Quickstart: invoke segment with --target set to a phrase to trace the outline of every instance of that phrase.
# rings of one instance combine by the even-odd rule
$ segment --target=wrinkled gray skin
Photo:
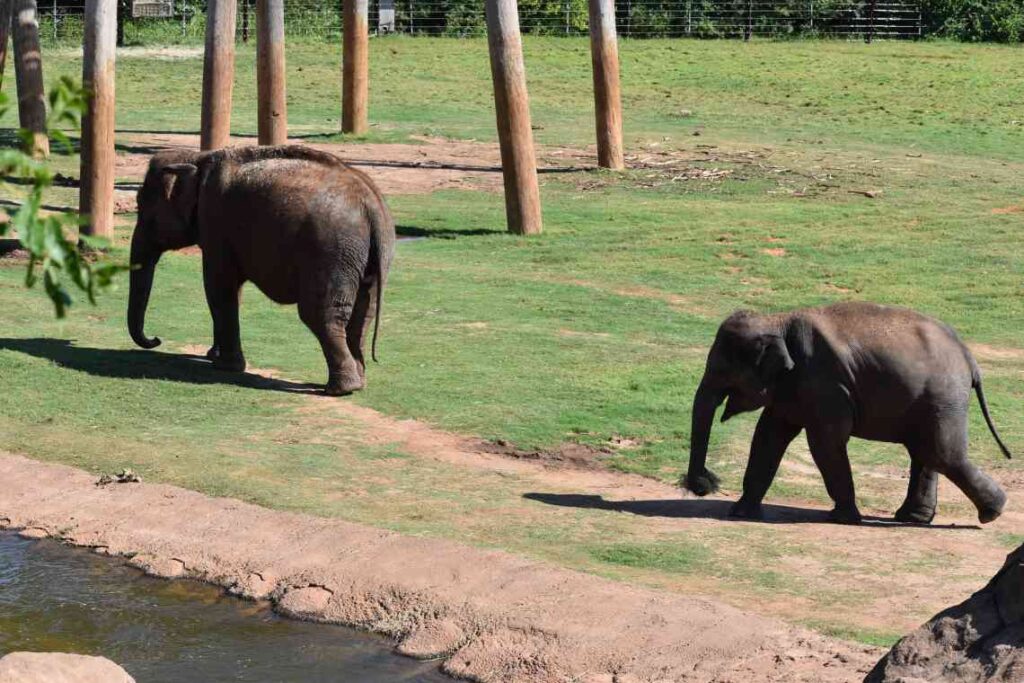
[[[213,345],[207,355],[217,368],[242,372],[246,366],[240,342],[239,309],[241,286],[249,280],[277,304],[297,304],[299,316],[320,342],[328,367],[327,394],[343,395],[365,387],[364,341],[371,321],[376,319],[395,244],[394,224],[382,196],[368,177],[329,154],[298,146],[235,148],[210,152],[171,152],[154,155],[138,197],[138,220],[132,239],[130,289],[127,325],[132,339],[142,348],[155,348],[161,340],[144,335],[144,320],[157,263],[164,251],[197,245],[201,248],[205,292],[213,323]]]
[[[845,303],[772,315],[737,312],[722,323],[708,357],[706,370],[695,396],[692,412],[691,449],[685,487],[701,496],[717,490],[718,480],[705,466],[709,436],[717,407],[726,400],[722,422],[738,413],[763,409],[753,437],[741,497],[730,512],[735,517],[761,519],[761,505],[788,445],[805,429],[810,450],[835,506],[830,516],[835,522],[860,522],[847,450],[849,437],[904,444],[912,460],[907,498],[896,514],[896,520],[928,524],[934,517],[937,501],[937,473],[947,476],[975,505],[982,524],[1000,516],[1007,497],[998,485],[967,459],[967,414],[973,388],[976,392],[987,424],[1006,457],[1011,457],[989,417],[977,364],[950,326],[910,310],[867,303]]]

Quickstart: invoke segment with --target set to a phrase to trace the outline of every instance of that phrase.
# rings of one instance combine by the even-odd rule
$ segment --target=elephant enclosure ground
[[[292,136],[354,160],[386,190],[405,241],[401,242],[384,304],[379,365],[370,365],[366,392],[340,400],[313,395],[310,384],[324,381],[320,350],[295,313],[246,288],[241,336],[251,368],[245,376],[215,373],[199,358],[211,336],[196,253],[167,254],[158,267],[146,328],[165,342],[154,353],[133,348],[123,326],[127,283],[56,323],[41,292],[23,289],[23,262],[0,257],[0,450],[105,474],[130,466],[146,480],[267,506],[509,553],[675,596],[701,596],[858,644],[850,652],[884,645],[980,587],[1024,539],[1024,357],[1022,288],[1024,248],[1024,52],[1020,48],[931,43],[752,42],[626,41],[621,45],[628,170],[618,175],[593,169],[589,58],[586,40],[527,38],[525,51],[542,172],[545,235],[528,239],[505,234],[484,41],[394,38],[371,40],[371,134],[356,141],[337,135],[338,46],[299,43],[288,52],[289,110]],[[974,348],[995,422],[1018,459],[1004,461],[972,404],[971,457],[1005,486],[1011,499],[1005,516],[982,529],[965,497],[943,481],[938,515],[932,527],[901,527],[890,522],[907,486],[908,457],[894,446],[853,440],[850,448],[861,509],[870,521],[854,528],[825,524],[826,494],[802,439],[794,443],[770,492],[765,523],[730,522],[725,513],[739,490],[754,418],[747,414],[715,428],[708,464],[723,477],[723,494],[703,500],[686,497],[674,485],[686,462],[690,403],[718,322],[735,308],[776,309],[861,298],[914,307],[951,323]],[[196,141],[202,62],[193,50],[125,52],[118,62],[118,256],[124,256],[134,217],[133,196],[148,153]],[[234,125],[239,143],[255,132],[254,49],[239,46]],[[53,157],[64,178],[46,202],[54,208],[76,202],[78,156]],[[72,52],[44,51],[47,78],[81,72]],[[5,202],[18,199],[18,185],[0,187]]]

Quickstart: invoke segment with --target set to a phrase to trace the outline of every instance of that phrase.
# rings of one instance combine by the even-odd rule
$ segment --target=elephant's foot
[[[742,498],[730,508],[729,516],[734,518],[754,520],[764,520],[763,508],[760,502],[754,502],[745,500]]]
[[[343,377],[331,377],[326,385],[324,390],[326,395],[333,396],[342,396],[347,395],[365,388],[365,379],[357,374],[353,376]]]
[[[848,504],[846,505],[836,505],[832,511],[830,511],[828,518],[831,522],[842,524],[859,524],[862,520],[862,516],[855,504]]]
[[[211,359],[214,367],[219,370],[231,372],[243,372],[246,368],[246,362],[242,352],[237,352],[233,354],[225,354],[218,352]]]
[[[1001,516],[1005,503],[1005,494],[1002,499],[978,509],[978,518],[980,523],[985,524],[993,521]]]
[[[920,505],[916,506],[905,504],[894,513],[894,518],[897,522],[909,524],[916,524],[927,525],[931,523],[935,515],[935,508]]]

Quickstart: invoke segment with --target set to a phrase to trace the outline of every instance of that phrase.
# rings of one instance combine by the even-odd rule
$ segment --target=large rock
[[[961,604],[941,612],[920,628],[898,642],[865,679],[865,683],[1017,683],[1024,681],[1024,545],[1009,555],[1003,567],[986,586]]]
[[[0,659],[0,683],[135,683],[133,678],[118,665],[107,659],[99,657],[62,653],[15,652],[7,655]]]

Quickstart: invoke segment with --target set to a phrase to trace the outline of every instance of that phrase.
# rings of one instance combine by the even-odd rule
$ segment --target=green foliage
[[[967,41],[1024,42],[1024,4],[1018,0],[922,0],[922,15],[928,33]]]
[[[52,302],[57,317],[62,318],[73,301],[67,283],[84,293],[90,303],[95,304],[96,291],[109,285],[112,277],[126,267],[112,262],[92,262],[77,244],[67,239],[66,232],[80,225],[80,218],[74,214],[56,213],[42,215],[43,194],[53,185],[54,173],[46,161],[36,159],[21,150],[31,148],[32,133],[22,129],[17,132],[22,149],[0,149],[0,177],[17,178],[28,185],[27,195],[19,205],[5,209],[8,219],[0,225],[0,238],[13,231],[29,256],[24,285],[32,288],[41,278],[45,292]],[[78,128],[87,102],[87,95],[71,78],[63,77],[52,89],[49,96],[50,109],[47,119],[48,134],[53,141],[71,150],[70,139],[57,125]],[[106,246],[104,241],[83,236],[82,240],[88,248],[99,250]],[[7,96],[0,92],[0,117],[7,106]]]

